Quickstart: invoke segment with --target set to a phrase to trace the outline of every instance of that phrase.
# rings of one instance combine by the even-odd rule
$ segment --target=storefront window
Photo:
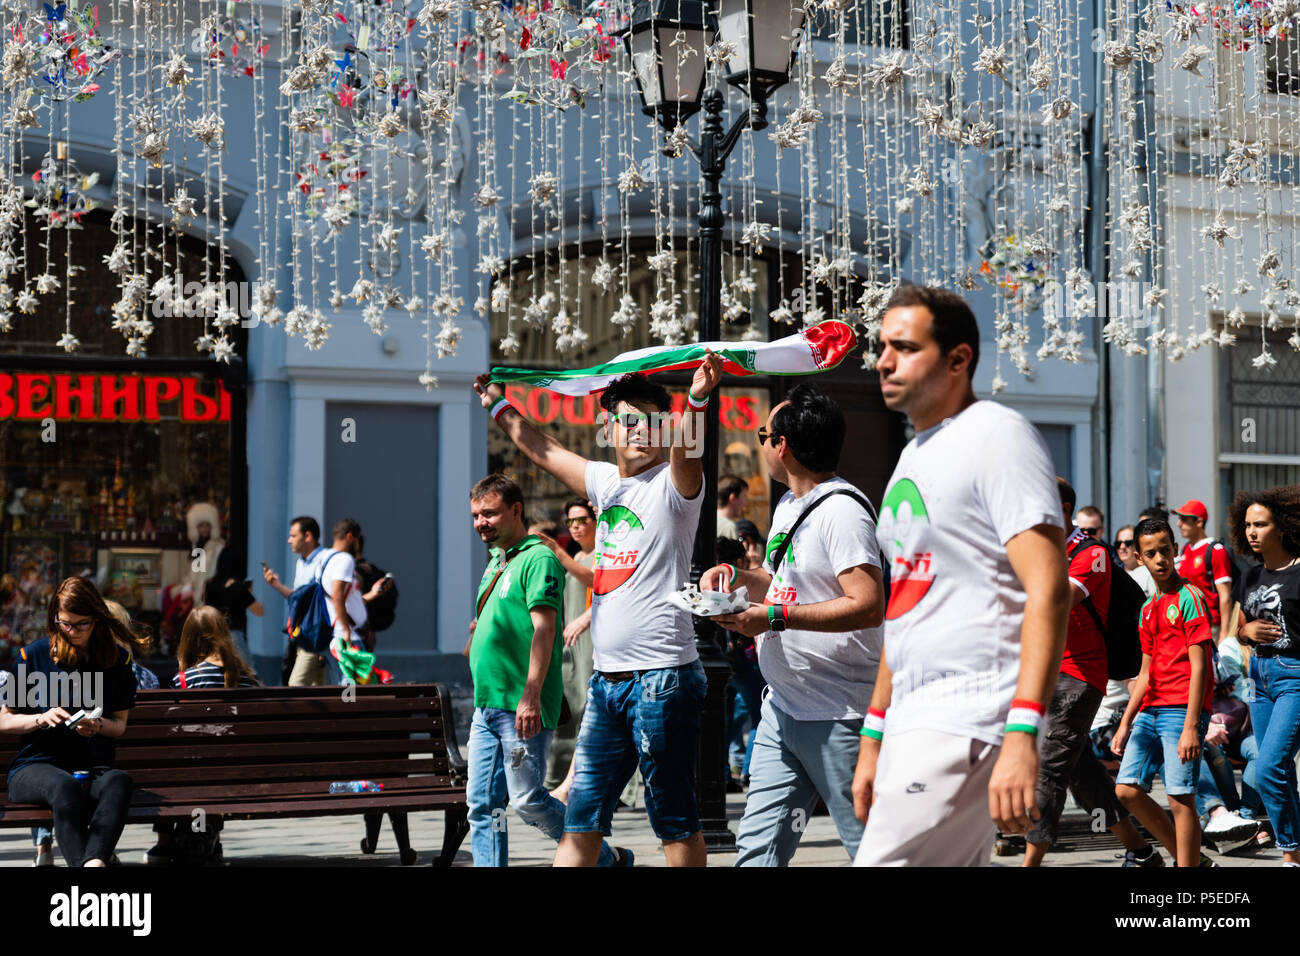
[[[230,525],[232,395],[220,379],[201,373],[34,370],[0,372],[0,528],[3,532],[3,564],[0,568],[0,661],[18,646],[45,635],[48,603],[60,579],[71,574],[93,577],[101,591],[147,623],[170,645],[211,572]]]

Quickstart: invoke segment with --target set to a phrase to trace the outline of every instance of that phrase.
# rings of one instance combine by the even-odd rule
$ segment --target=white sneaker
[[[1212,816],[1203,832],[1217,843],[1230,843],[1237,840],[1243,840],[1251,837],[1259,830],[1259,823],[1245,819],[1235,812],[1230,811]]]
[[[51,847],[44,852],[36,855],[32,865],[35,867],[54,867],[54,855]]]

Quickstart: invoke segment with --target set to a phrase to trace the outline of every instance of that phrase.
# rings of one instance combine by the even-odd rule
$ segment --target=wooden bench
[[[232,820],[366,813],[369,842],[362,840],[362,851],[372,853],[381,813],[392,813],[403,863],[415,862],[406,836],[405,812],[439,810],[445,814],[444,842],[434,866],[450,866],[467,832],[466,766],[457,745],[449,695],[443,685],[356,686],[354,699],[345,700],[341,687],[285,687],[140,691],[130,715],[127,732],[117,743],[116,766],[130,773],[135,786],[128,823],[190,818],[196,809]],[[47,808],[8,802],[5,779],[0,776],[0,828],[48,824],[53,817]],[[383,784],[381,793],[329,794],[330,782],[365,779]],[[7,768],[17,750],[18,736],[0,735],[0,767]]]

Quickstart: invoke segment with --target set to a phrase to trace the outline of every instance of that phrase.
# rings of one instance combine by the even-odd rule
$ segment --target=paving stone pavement
[[[359,815],[289,820],[228,821],[221,837],[227,866],[398,866],[397,850],[386,820],[376,853],[364,856],[358,847],[365,828]],[[1052,866],[1111,867],[1122,863],[1122,848],[1110,834],[1091,834],[1086,815],[1071,804],[1063,818],[1062,834],[1045,863]],[[846,866],[850,863],[829,816],[812,816],[792,866]],[[642,806],[615,813],[613,843],[633,849],[637,866],[664,866],[664,855],[649,826]],[[555,845],[511,814],[508,825],[511,865],[526,867],[550,866]],[[420,852],[418,865],[428,865],[441,846],[443,829],[441,813],[413,813],[409,818],[412,845]],[[0,866],[31,866],[32,850],[27,829],[0,830]],[[123,865],[142,865],[144,853],[153,843],[153,833],[147,825],[128,825],[117,849]],[[1281,865],[1281,852],[1273,849],[1228,855],[1209,853],[1223,867]],[[744,805],[744,794],[728,795],[728,815],[732,832],[736,832]],[[714,853],[707,859],[710,867],[732,866],[735,853]],[[993,866],[1019,866],[1021,856],[991,857]],[[467,840],[453,865],[472,866]],[[1156,799],[1164,802],[1157,783]]]

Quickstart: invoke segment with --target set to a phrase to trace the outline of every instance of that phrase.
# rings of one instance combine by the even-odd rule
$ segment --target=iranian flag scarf
[[[856,346],[856,334],[849,324],[831,319],[794,334],[771,342],[717,342],[675,346],[655,346],[624,352],[607,362],[590,368],[561,371],[542,371],[501,367],[493,367],[490,374],[492,382],[520,382],[570,396],[584,396],[603,389],[619,377],[629,373],[653,373],[697,368],[704,361],[706,348],[722,358],[724,372],[741,376],[757,374],[793,375],[811,374],[837,366]]]

